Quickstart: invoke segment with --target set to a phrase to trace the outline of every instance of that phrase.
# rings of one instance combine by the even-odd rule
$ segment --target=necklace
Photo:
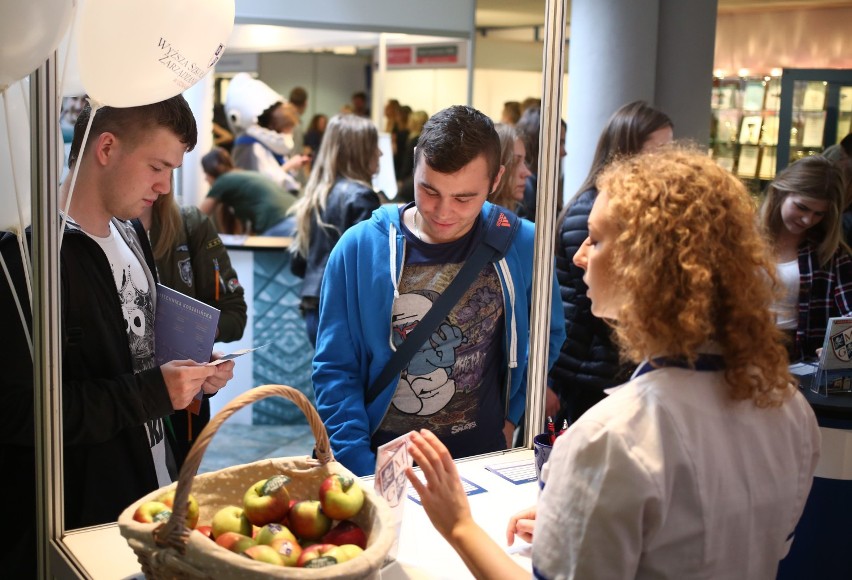
[[[419,229],[417,218],[419,212],[415,207],[415,213],[413,219],[415,234],[416,235],[418,239],[422,241],[422,238],[420,232],[420,227]]]

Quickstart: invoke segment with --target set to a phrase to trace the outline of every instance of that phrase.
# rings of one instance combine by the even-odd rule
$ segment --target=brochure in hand
[[[154,322],[155,342],[155,359],[158,366],[171,361],[189,359],[199,363],[208,363],[211,355],[220,313],[218,309],[163,285],[157,283],[157,303]],[[189,408],[198,414],[203,393],[199,391]]]

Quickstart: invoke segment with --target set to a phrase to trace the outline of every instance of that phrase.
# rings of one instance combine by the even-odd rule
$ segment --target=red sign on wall
[[[387,64],[390,65],[403,66],[412,64],[412,56],[413,50],[411,46],[404,46],[400,47],[387,47]]]
[[[466,52],[464,42],[453,43],[422,45],[403,45],[387,46],[386,51],[386,63],[389,68],[424,68],[461,67],[466,65]]]

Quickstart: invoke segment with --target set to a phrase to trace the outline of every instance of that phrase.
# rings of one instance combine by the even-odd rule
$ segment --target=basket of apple
[[[177,483],[148,494],[124,510],[118,520],[120,531],[136,554],[147,578],[214,578],[220,579],[277,578],[377,578],[394,539],[395,530],[390,509],[385,501],[333,458],[324,425],[306,397],[296,389],[280,385],[265,385],[238,396],[211,419],[194,444],[182,468]],[[205,450],[222,423],[235,412],[254,401],[277,395],[294,402],[305,414],[315,438],[315,459],[309,456],[267,459],[196,476]]]

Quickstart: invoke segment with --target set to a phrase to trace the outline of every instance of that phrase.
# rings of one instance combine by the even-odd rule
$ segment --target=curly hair
[[[618,272],[619,283],[625,296],[614,331],[623,356],[636,362],[662,354],[694,362],[702,345],[713,340],[721,346],[726,366],[725,374],[732,400],[752,400],[759,407],[780,406],[794,391],[782,335],[768,307],[774,299],[775,277],[773,254],[756,224],[754,205],[741,182],[705,155],[682,147],[668,147],[615,161],[597,179],[597,188],[609,196],[609,215],[618,233],[612,247],[613,271]]]

